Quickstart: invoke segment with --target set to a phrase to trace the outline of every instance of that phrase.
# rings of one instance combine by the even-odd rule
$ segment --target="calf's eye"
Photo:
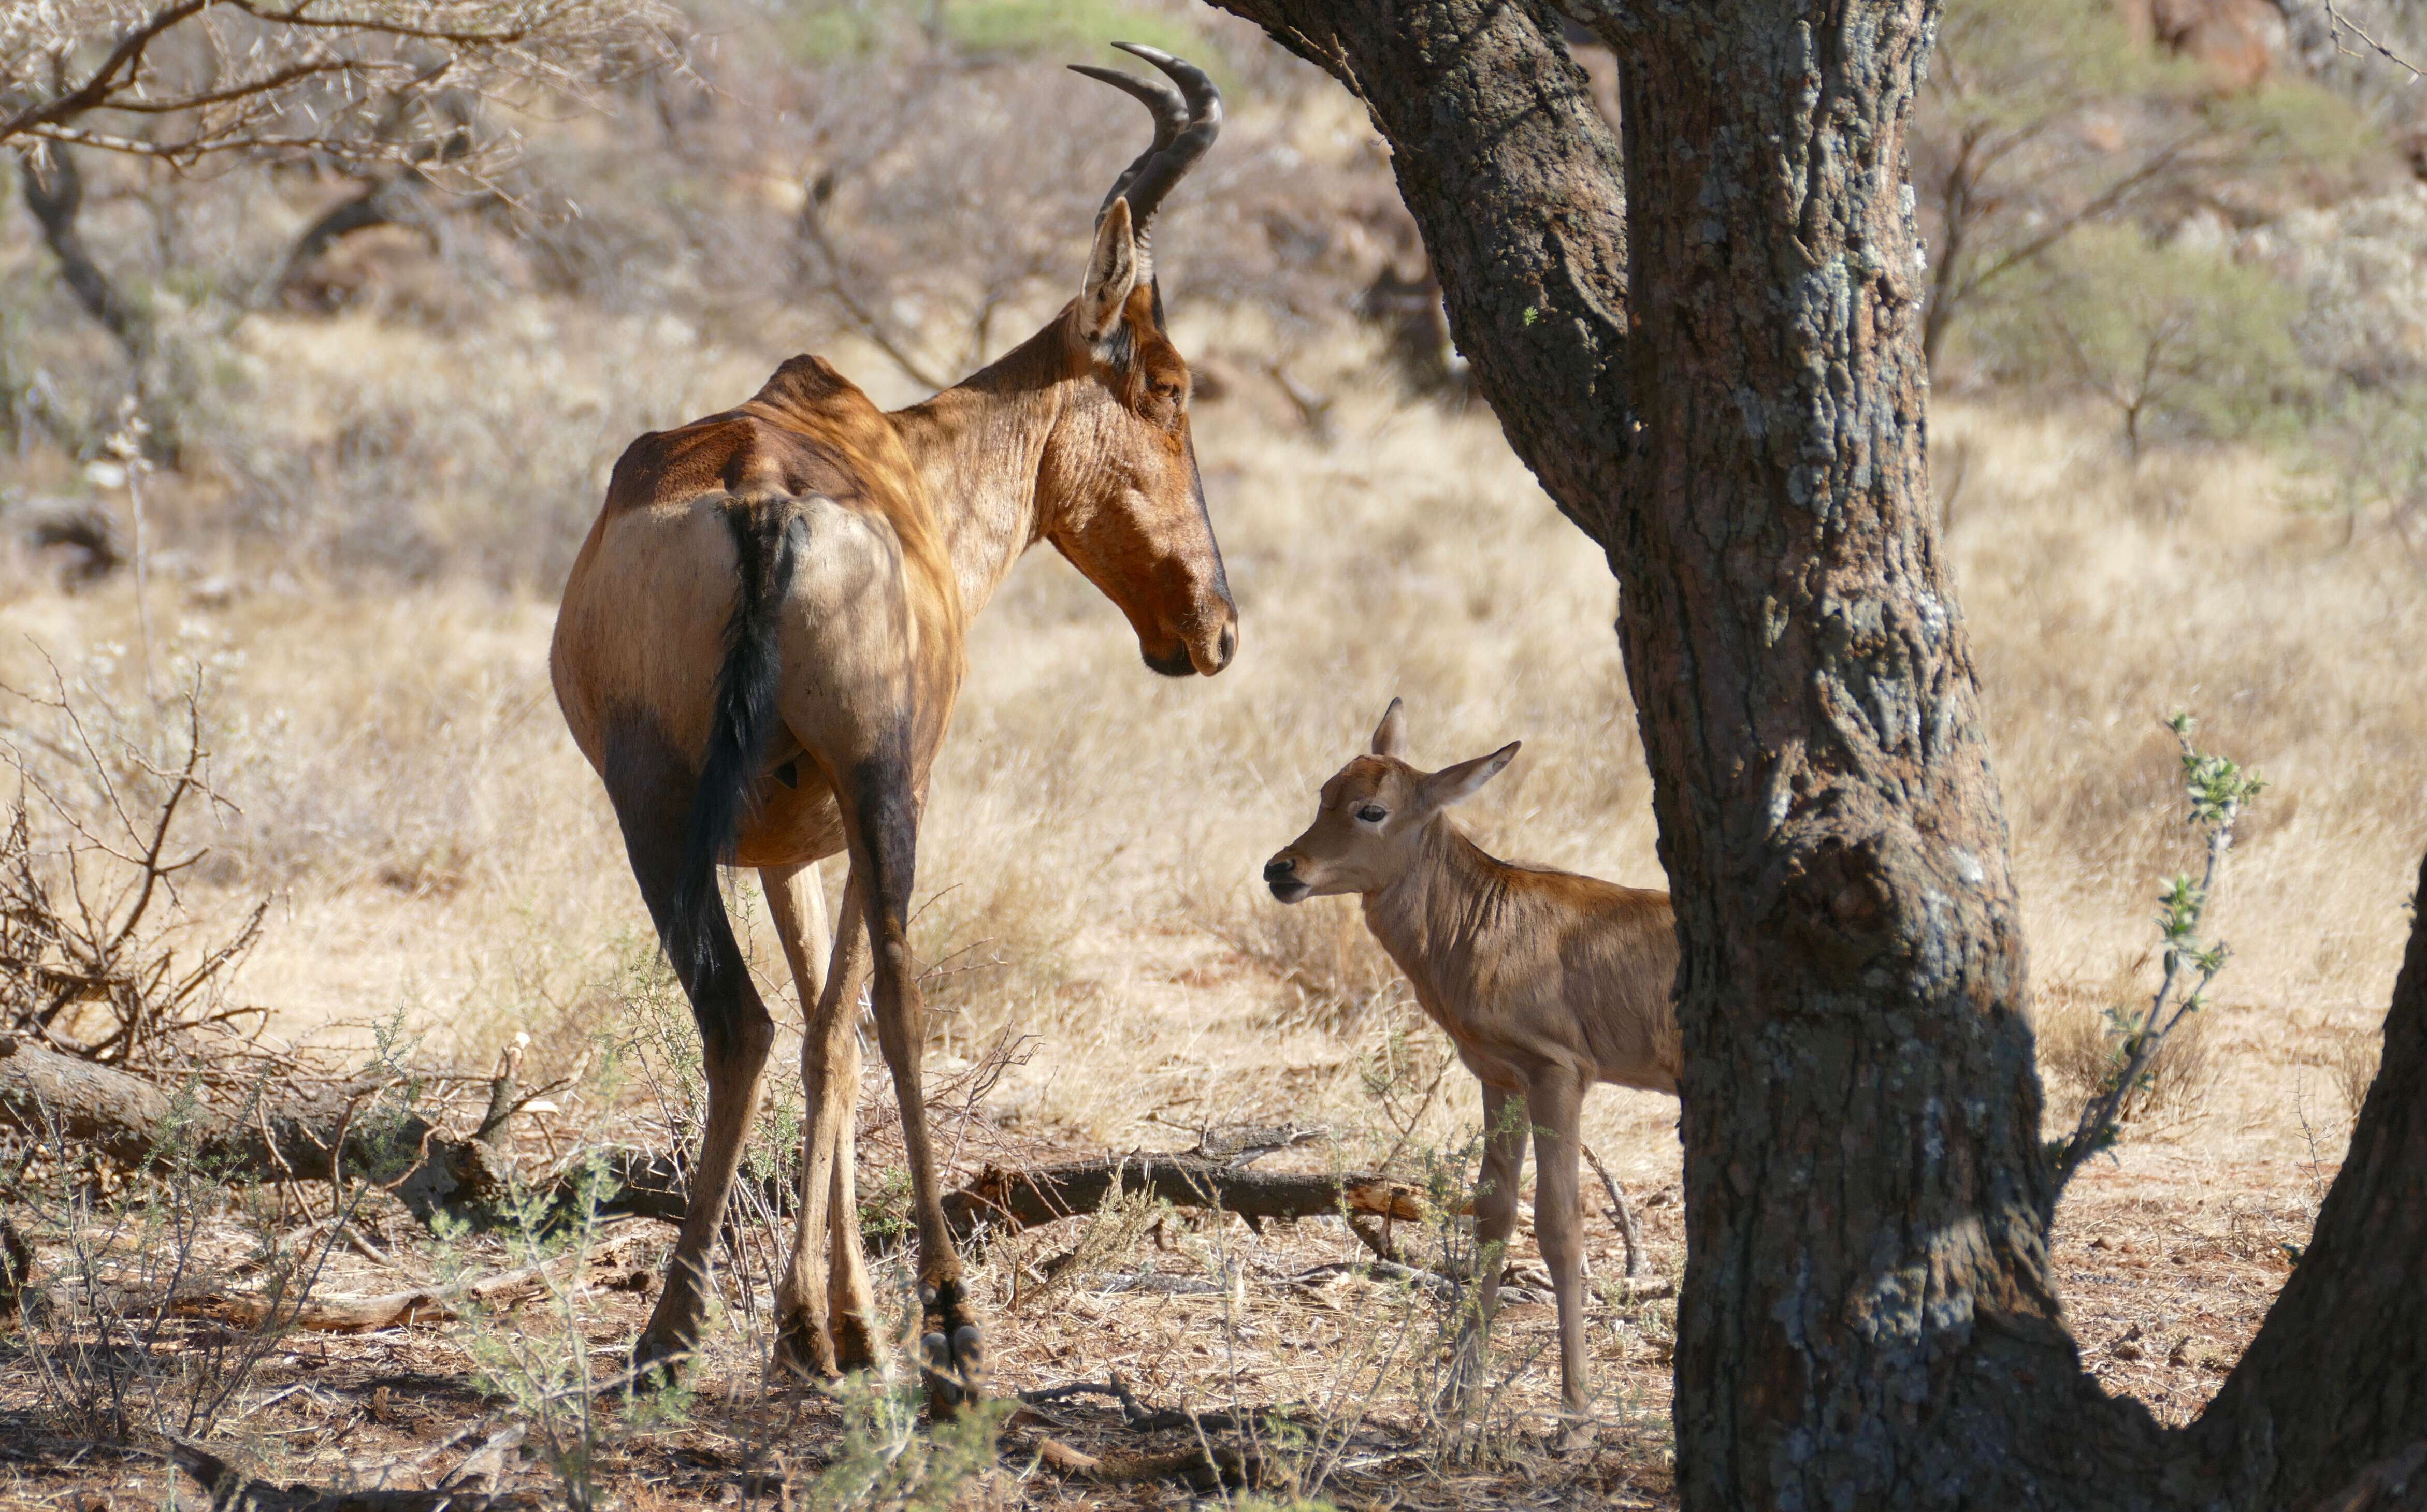
[[[1379,806],[1369,805],[1359,809],[1356,817],[1361,821],[1371,823],[1378,823],[1387,818],[1387,811]]]

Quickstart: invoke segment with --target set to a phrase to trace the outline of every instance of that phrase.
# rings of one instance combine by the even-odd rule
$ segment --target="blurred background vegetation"
[[[1343,328],[1376,328],[1407,390],[1465,402],[1436,295],[1378,145],[1323,82],[1234,23],[1175,0],[691,0],[676,9],[614,0],[452,0],[439,8],[466,41],[394,34],[395,8],[363,7],[369,30],[285,37],[271,20],[184,20],[152,40],[141,79],[9,136],[17,190],[0,229],[0,512],[88,571],[122,557],[106,444],[127,401],[138,405],[162,478],[164,548],[215,564],[422,579],[463,571],[535,591],[560,579],[613,451],[636,430],[675,420],[679,370],[711,349],[870,349],[896,399],[953,380],[1015,341],[1064,297],[1074,229],[1135,134],[1119,103],[1058,70],[1120,35],[1205,57],[1233,92],[1232,130],[1164,236],[1165,281],[1189,302],[1249,317],[1252,355],[1213,352],[1205,390],[1252,384],[1285,417],[1320,429],[1329,395],[1311,373]],[[2294,0],[1953,0],[1913,130],[1914,171],[1928,268],[1927,341],[1940,393],[2100,415],[2124,449],[2253,440],[2332,479],[2312,502],[2413,538],[2420,468],[2412,423],[2427,370],[2427,131],[2394,66],[2354,67],[2361,34]],[[168,7],[98,0],[23,11],[0,32],[0,99],[24,127]],[[246,56],[301,69],[252,109],[160,107],[220,92]],[[2427,23],[2394,4],[2342,12],[2375,40],[2414,56]],[[294,366],[334,345],[364,359],[290,391]],[[1606,56],[1577,47],[1613,102]]]

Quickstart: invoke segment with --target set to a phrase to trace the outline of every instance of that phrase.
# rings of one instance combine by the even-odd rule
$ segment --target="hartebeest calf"
[[[1668,894],[1492,858],[1445,813],[1479,789],[1518,754],[1519,743],[1431,773],[1405,762],[1403,705],[1394,698],[1372,737],[1372,754],[1353,759],[1324,785],[1315,822],[1264,866],[1263,880],[1284,904],[1321,895],[1360,893],[1366,923],[1481,1084],[1487,1143],[1474,1204],[1477,1242],[1488,1260],[1478,1291],[1485,1319],[1496,1305],[1500,1260],[1515,1223],[1518,1184],[1530,1135],[1537,1153],[1536,1233],[1558,1299],[1564,1409],[1580,1420],[1588,1411],[1588,1373],[1583,1333],[1579,1120],[1585,1092],[1598,1081],[1674,1094],[1682,1060],[1670,994],[1679,958]]]
[[[552,648],[553,685],[578,746],[605,781],[643,896],[701,1028],[709,1112],[666,1286],[633,1352],[637,1371],[667,1371],[696,1343],[706,1268],[755,1109],[774,1028],[740,952],[716,882],[719,862],[757,868],[808,1019],[802,1058],[809,1126],[793,1254],[778,1291],[779,1364],[824,1375],[873,1360],[872,1304],[858,1232],[850,1131],[859,1068],[854,1005],[873,956],[872,1012],[900,1107],[918,1230],[922,1364],[940,1402],[976,1386],[983,1343],[943,1212],[920,1084],[925,1019],[906,937],[918,832],[931,769],[967,670],[967,625],[1029,545],[1048,540],[1125,612],[1150,669],[1172,676],[1220,672],[1236,649],[1236,613],[1205,506],[1190,433],[1188,368],[1166,334],[1147,231],[1164,197],[1215,139],[1222,103],[1204,73],[1156,49],[1128,46],[1173,82],[1088,68],[1152,110],[1155,137],[1106,194],[1078,297],[1034,336],[983,371],[921,404],[887,415],[825,361],[795,356],[741,407],[635,441],[615,466],[604,506],[570,573]],[[848,852],[849,882],[829,970],[817,860]]]

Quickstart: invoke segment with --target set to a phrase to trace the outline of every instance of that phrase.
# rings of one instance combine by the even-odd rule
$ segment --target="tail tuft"
[[[710,732],[692,803],[675,897],[676,931],[667,943],[676,969],[688,985],[702,982],[712,967],[714,930],[723,914],[716,867],[730,861],[750,792],[776,723],[781,667],[777,610],[787,595],[796,562],[795,514],[785,498],[727,498],[723,511],[739,559],[737,597],[725,632],[726,651],[716,682]]]

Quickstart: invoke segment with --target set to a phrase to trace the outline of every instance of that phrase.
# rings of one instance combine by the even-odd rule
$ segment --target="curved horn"
[[[1181,92],[1165,80],[1141,77],[1116,70],[1088,65],[1067,65],[1071,71],[1098,80],[1127,92],[1146,106],[1154,116],[1154,135],[1150,145],[1137,155],[1118,176],[1100,203],[1097,217],[1099,226],[1113,202],[1123,195],[1148,163],[1166,147],[1189,123],[1189,106]]]
[[[1171,85],[1132,79],[1122,87],[1145,100],[1147,89],[1157,92],[1157,143],[1141,161],[1132,165],[1116,187],[1116,196],[1127,196],[1139,239],[1169,189],[1202,157],[1218,135],[1224,114],[1219,91],[1203,70],[1159,49],[1136,43],[1116,42],[1113,45],[1143,59],[1169,77]],[[1166,141],[1164,133],[1173,85],[1186,108],[1186,124]]]

